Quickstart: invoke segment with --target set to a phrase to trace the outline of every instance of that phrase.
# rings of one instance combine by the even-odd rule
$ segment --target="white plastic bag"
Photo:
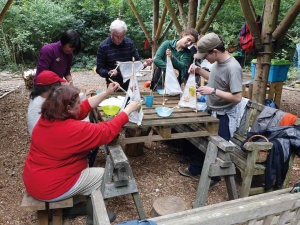
[[[165,85],[164,83],[165,89],[165,93],[169,95],[175,95],[182,94],[182,90],[181,89],[178,81],[176,76],[175,75],[173,66],[171,60],[169,56],[167,56],[167,61],[165,77]]]
[[[196,83],[195,74],[189,74],[189,76],[186,84],[184,90],[183,94],[179,102],[179,106],[184,107],[195,108],[196,110],[197,106],[196,89]]]
[[[133,76],[130,77],[130,80],[126,96],[120,111],[123,111],[125,107],[126,107],[128,103],[134,100],[141,101],[140,93],[135,71],[133,71]],[[142,120],[144,115],[141,107],[139,110],[132,112],[129,116],[129,121],[138,124],[136,125],[141,125]],[[133,62],[129,62],[131,63],[131,66],[133,66]],[[132,72],[131,73],[132,75]]]
[[[122,76],[123,77],[123,81],[124,83],[133,75],[133,71],[132,68],[133,62],[117,62],[118,65]],[[143,63],[140,61],[135,61],[134,64],[134,70],[135,74],[142,69],[143,69]]]

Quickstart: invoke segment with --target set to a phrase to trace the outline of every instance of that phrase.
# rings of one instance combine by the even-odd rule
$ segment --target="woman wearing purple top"
[[[58,77],[65,78],[73,86],[73,82],[72,77],[70,72],[71,68],[72,58],[73,60],[73,54],[77,54],[81,48],[81,43],[79,34],[74,30],[66,30],[61,36],[59,41],[55,43],[46,44],[41,49],[37,66],[36,74],[34,79],[34,83],[36,82],[36,78],[41,72],[45,70],[49,70],[54,72],[60,76]]]

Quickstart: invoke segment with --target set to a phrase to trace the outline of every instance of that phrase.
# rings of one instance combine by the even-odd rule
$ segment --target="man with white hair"
[[[138,52],[132,40],[125,37],[127,29],[127,26],[125,22],[119,19],[116,19],[111,23],[110,28],[110,36],[107,38],[99,45],[97,53],[97,65],[96,72],[102,77],[106,78],[107,86],[110,82],[109,78],[119,83],[123,89],[128,90],[129,80],[123,83],[123,79],[121,74],[119,70],[115,69],[117,65],[117,61],[124,62],[128,61],[132,61],[132,57],[134,57],[135,61],[141,60],[140,59]],[[144,68],[152,64],[152,60],[151,58],[144,61]]]

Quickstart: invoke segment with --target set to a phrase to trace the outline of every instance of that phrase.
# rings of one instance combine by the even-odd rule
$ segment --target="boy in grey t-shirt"
[[[240,102],[242,98],[242,69],[239,63],[225,49],[224,43],[221,37],[214,33],[209,33],[200,39],[197,44],[197,54],[194,55],[194,58],[200,58],[205,59],[211,63],[214,63],[210,72],[203,69],[201,67],[195,66],[195,72],[192,65],[189,70],[190,73],[198,73],[203,78],[208,80],[208,84],[197,89],[201,95],[206,95],[206,101],[208,108],[207,112],[219,119],[219,126],[218,135],[228,141],[229,141],[236,127],[236,104]],[[180,174],[199,180],[204,160],[204,155],[201,151],[197,151],[193,161],[188,168],[183,168],[179,167]],[[220,177],[212,177],[210,188],[216,185],[220,181]]]

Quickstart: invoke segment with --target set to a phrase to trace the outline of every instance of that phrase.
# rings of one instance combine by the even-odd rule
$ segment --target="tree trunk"
[[[262,30],[262,40],[264,47],[264,52],[260,52],[257,60],[255,76],[254,80],[252,97],[252,101],[264,104],[266,96],[266,92],[268,77],[271,61],[272,54],[274,50],[273,45],[272,38],[272,34],[275,29],[277,22],[278,18],[278,14],[280,6],[280,0],[266,0],[266,4],[264,8],[264,14]]]
[[[188,21],[188,28],[195,28],[196,24],[197,14],[197,0],[189,0],[189,4]]]

